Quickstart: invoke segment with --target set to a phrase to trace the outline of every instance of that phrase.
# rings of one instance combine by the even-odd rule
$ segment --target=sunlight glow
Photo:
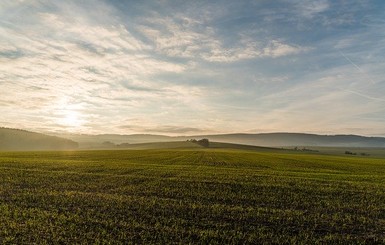
[[[81,120],[80,115],[78,112],[74,111],[66,111],[64,112],[64,116],[61,120],[61,124],[66,125],[64,126],[75,127],[79,127],[83,125],[83,120]]]
[[[76,130],[76,131],[82,127],[85,124],[86,120],[84,120],[84,115],[82,112],[84,107],[80,104],[73,103],[69,97],[61,97],[57,102],[55,108],[55,114],[57,114],[57,118],[56,122],[61,125],[63,126],[73,128],[70,130]]]

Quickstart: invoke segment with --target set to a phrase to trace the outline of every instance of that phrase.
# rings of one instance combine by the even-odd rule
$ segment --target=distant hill
[[[385,147],[385,138],[381,137],[369,137],[354,135],[319,135],[315,134],[293,133],[264,133],[260,134],[234,134],[212,135],[204,135],[198,137],[204,137],[210,140],[215,141],[233,143],[252,145],[280,147],[281,146],[319,146],[342,147]]]
[[[78,148],[78,143],[71,140],[58,137],[54,136],[50,136],[38,133],[31,132],[23,130],[6,128],[0,128],[0,150],[5,151],[11,151],[18,150],[16,151],[26,150],[24,151],[33,150],[65,150],[74,149]]]
[[[128,144],[124,144],[118,145],[114,148],[118,149],[120,148],[123,149],[190,149],[203,148],[203,147],[195,143],[184,141],[172,141],[170,142],[156,142],[148,143]]]
[[[105,148],[137,148],[150,148],[163,143],[162,148],[173,148],[181,146],[180,143],[174,144],[164,142],[177,142],[186,141],[192,139],[201,139],[206,138],[213,142],[218,142],[253,146],[272,147],[304,147],[308,146],[319,147],[362,147],[385,148],[385,137],[370,137],[355,135],[323,135],[299,133],[283,133],[239,134],[202,135],[184,136],[171,136],[148,134],[133,134],[129,135],[109,134],[94,135],[76,134],[64,134],[52,136],[18,129],[0,128],[0,150],[64,150],[80,148],[86,149]],[[152,142],[152,145],[136,145],[139,144],[147,144]]]
[[[324,135],[297,133],[264,133],[260,134],[231,134],[207,135],[179,136],[175,137],[160,135],[144,134],[122,135],[114,134],[92,135],[75,135],[71,134],[59,136],[68,138],[78,142],[81,148],[92,148],[103,147],[103,143],[107,143],[120,144],[125,143],[132,144],[158,142],[185,141],[189,139],[199,139],[206,138],[211,141],[229,143],[259,146],[272,147],[319,146],[338,147],[385,147],[385,137],[370,137],[354,135]]]
[[[113,134],[88,135],[84,134],[57,134],[56,136],[70,139],[79,143],[79,147],[84,149],[97,148],[106,148],[110,143],[117,144],[122,144],[124,143],[135,144],[147,143],[162,142],[178,141],[182,140],[173,137],[160,135],[140,134],[125,135]]]
[[[124,144],[110,145],[107,146],[103,149],[130,149],[134,150],[143,149],[201,149],[208,148],[212,149],[241,150],[249,151],[268,152],[298,152],[296,151],[279,148],[264,147],[249,145],[237,144],[218,142],[210,142],[208,147],[203,146],[197,142],[187,141],[171,141],[169,142],[158,142],[146,143],[130,144],[122,143]]]

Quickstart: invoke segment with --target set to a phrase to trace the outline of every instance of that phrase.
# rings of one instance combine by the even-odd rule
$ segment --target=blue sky
[[[20,128],[43,132],[106,133],[154,133],[176,135],[219,133],[302,132],[328,134],[356,134],[385,136],[385,1],[308,0],[202,1],[138,1],[110,0],[80,1],[17,0],[0,2],[0,115],[0,126]]]

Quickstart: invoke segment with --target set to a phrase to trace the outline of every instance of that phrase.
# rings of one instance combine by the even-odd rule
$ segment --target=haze
[[[66,132],[92,134],[105,133],[150,133],[174,135],[210,134],[238,132],[249,133],[272,132],[300,132],[330,134],[355,134],[385,136],[385,1],[329,1],[325,0],[235,1],[79,1],[18,0],[20,1],[0,1],[0,126],[26,129],[39,132]]]

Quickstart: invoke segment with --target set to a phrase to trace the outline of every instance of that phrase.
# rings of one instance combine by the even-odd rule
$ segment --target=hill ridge
[[[111,142],[115,144],[128,143],[132,144],[157,142],[182,141],[192,139],[199,139],[206,138],[212,141],[228,143],[246,144],[249,145],[274,147],[291,146],[338,146],[361,147],[385,147],[385,137],[375,137],[350,134],[345,134],[325,135],[306,133],[274,132],[272,133],[256,133],[252,134],[244,133],[216,134],[199,135],[179,136],[172,136],[152,134],[110,134],[88,135],[62,135],[80,143],[80,145],[88,145],[90,147],[106,142]]]
[[[53,136],[21,129],[0,127],[0,150],[15,151],[13,150],[19,151],[23,150],[27,151],[32,150],[65,150],[76,149],[80,146],[78,143],[72,140],[63,138],[57,136]]]

